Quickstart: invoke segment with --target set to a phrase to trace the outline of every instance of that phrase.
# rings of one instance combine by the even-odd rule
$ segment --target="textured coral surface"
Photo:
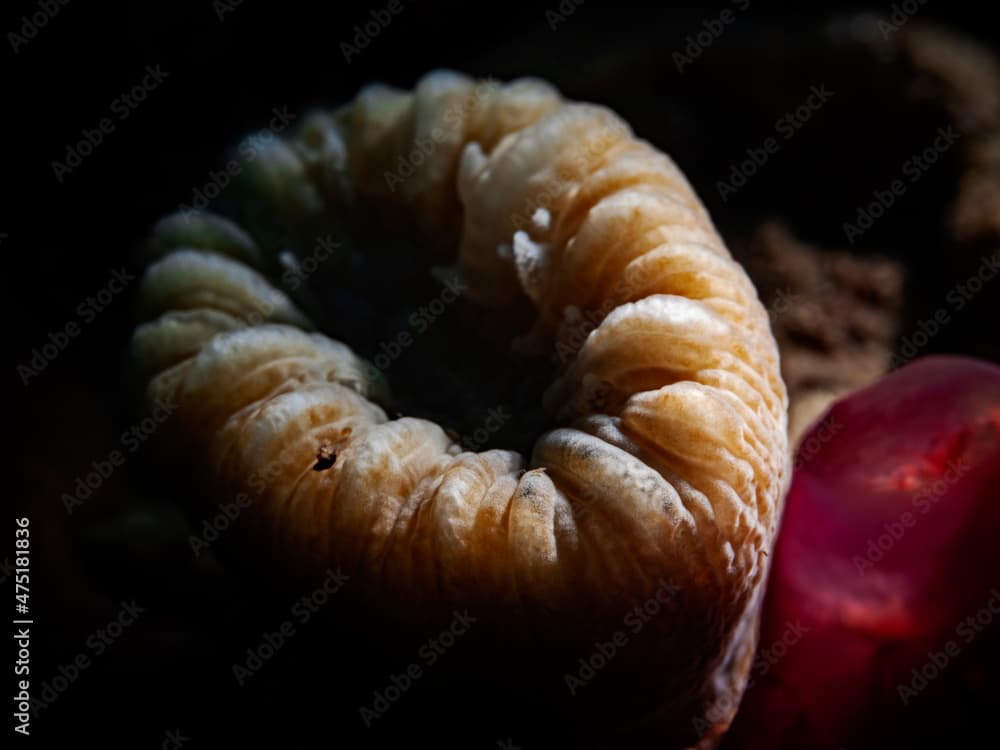
[[[481,614],[490,626],[524,628],[559,653],[578,655],[666,584],[675,592],[639,646],[617,659],[604,689],[628,688],[613,703],[625,724],[650,724],[674,746],[712,740],[733,714],[752,652],[757,602],[787,480],[786,395],[768,319],[744,270],[732,260],[698,199],[671,160],[631,134],[626,124],[605,108],[565,102],[549,85],[528,79],[504,85],[435,72],[409,93],[373,85],[337,112],[315,114],[290,139],[269,141],[246,185],[250,234],[216,215],[177,215],[158,225],[141,293],[149,321],[135,331],[134,354],[152,401],[178,404],[172,427],[182,460],[195,468],[207,499],[252,494],[251,518],[240,525],[244,556],[302,577],[341,565],[368,602],[411,622],[462,604]],[[510,450],[466,451],[436,423],[415,417],[389,418],[378,399],[379,373],[344,345],[315,332],[295,303],[271,282],[282,241],[326,220],[345,223],[362,210],[423,240],[428,261],[453,262],[471,300],[505,319],[531,309],[530,324],[510,346],[561,354],[554,381],[539,395],[549,422],[527,457]],[[391,178],[403,158],[416,166],[398,184]],[[429,141],[432,153],[418,162],[409,155]],[[707,730],[694,720],[710,714]],[[580,337],[581,320],[593,329]]]

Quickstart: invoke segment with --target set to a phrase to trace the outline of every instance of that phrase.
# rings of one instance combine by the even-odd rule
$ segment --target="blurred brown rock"
[[[846,251],[828,251],[802,242],[781,222],[770,221],[759,226],[751,241],[748,269],[769,312],[782,359],[782,372],[790,393],[789,432],[795,442],[809,423],[839,396],[873,382],[889,369],[892,349],[898,332],[902,305],[903,268],[892,260],[859,257]]]

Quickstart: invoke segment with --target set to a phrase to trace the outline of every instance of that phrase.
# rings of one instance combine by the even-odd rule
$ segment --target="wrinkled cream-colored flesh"
[[[686,642],[658,668],[686,673],[702,662],[706,685],[756,598],[778,520],[787,477],[786,396],[766,315],[748,278],[730,255],[679,168],[604,107],[568,103],[542,81],[478,82],[450,72],[427,75],[412,93],[372,85],[341,111],[310,117],[280,158],[296,153],[316,192],[333,206],[363,203],[412,223],[431,240],[450,237],[471,298],[499,308],[525,297],[537,308],[536,335],[554,345],[580,339],[544,400],[560,427],[540,436],[529,458],[507,451],[463,452],[436,424],[414,418],[390,419],[371,402],[370,369],[345,346],[302,330],[309,323],[289,299],[249,266],[269,264],[241,232],[217,221],[185,236],[174,223],[155,246],[142,291],[151,320],[136,331],[133,350],[151,396],[176,401],[181,430],[226,491],[256,492],[247,477],[266,478],[253,506],[275,552],[321,570],[335,561],[360,572],[376,592],[424,601],[488,600],[525,612],[538,604],[571,618],[581,601],[619,607],[651,592],[666,578],[696,588],[711,608],[674,613],[724,637],[715,657]],[[399,185],[387,179],[420,145],[430,151]],[[689,706],[711,701],[712,687],[690,686]],[[332,468],[313,471],[321,450],[336,454]]]

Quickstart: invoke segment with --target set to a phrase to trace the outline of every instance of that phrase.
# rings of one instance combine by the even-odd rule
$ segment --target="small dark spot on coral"
[[[317,460],[313,467],[313,471],[323,471],[333,467],[335,464],[337,456],[332,447],[325,444],[318,449],[316,456]]]

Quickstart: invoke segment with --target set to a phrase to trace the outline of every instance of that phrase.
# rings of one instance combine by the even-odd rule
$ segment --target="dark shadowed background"
[[[5,4],[2,16],[4,78],[9,85],[4,116],[8,193],[0,219],[0,245],[8,268],[8,392],[16,415],[7,440],[13,458],[15,514],[29,516],[32,526],[33,684],[51,681],[82,652],[90,663],[32,723],[37,738],[63,748],[71,739],[131,747],[166,747],[179,729],[185,748],[230,746],[259,741],[284,746],[349,747],[406,741],[416,726],[430,739],[453,732],[463,719],[405,697],[369,732],[358,719],[358,707],[403,662],[388,655],[366,684],[338,685],[360,660],[347,624],[331,649],[325,622],[310,622],[243,688],[236,687],[230,666],[287,614],[290,600],[230,574],[213,556],[193,557],[186,524],[154,470],[144,438],[122,439],[137,417],[126,357],[140,270],[132,254],[157,218],[193,201],[226,150],[245,132],[268,126],[277,108],[299,117],[311,107],[341,104],[375,79],[408,88],[426,71],[442,66],[503,80],[529,74],[553,81],[568,97],[606,104],[677,161],[705,202],[724,237],[739,254],[764,220],[779,219],[806,243],[899,259],[907,269],[903,334],[933,315],[954,285],[975,271],[984,244],[965,255],[947,227],[962,164],[961,149],[951,150],[852,246],[843,224],[948,122],[941,103],[913,103],[893,62],[878,68],[841,38],[856,12],[890,15],[889,2],[780,10],[739,3],[629,9],[620,3],[452,4],[397,0],[390,21],[361,39],[356,28],[384,16],[389,2],[321,4],[238,2],[100,4],[35,2]],[[999,288],[973,298],[920,352],[960,352],[1000,361]],[[804,123],[739,191],[728,194],[718,186],[749,150],[775,134],[775,122],[823,84],[835,94]],[[928,0],[913,21],[940,23],[994,48],[998,41],[985,6],[970,11]],[[527,718],[471,728],[468,747],[529,746]],[[67,509],[63,496],[100,461],[125,444],[128,459],[80,505]],[[100,649],[91,638],[133,600],[145,611],[112,643]],[[734,20],[686,63],[677,63],[692,36],[730,7]],[[13,524],[9,525],[0,559],[13,557]],[[519,700],[513,696],[496,713],[517,717]],[[79,146],[98,130],[103,117],[110,123],[94,146]],[[38,351],[55,340],[57,352],[38,361]],[[968,710],[981,717],[989,706],[985,697]],[[120,98],[145,85],[143,100]],[[80,330],[60,338],[70,322]]]

